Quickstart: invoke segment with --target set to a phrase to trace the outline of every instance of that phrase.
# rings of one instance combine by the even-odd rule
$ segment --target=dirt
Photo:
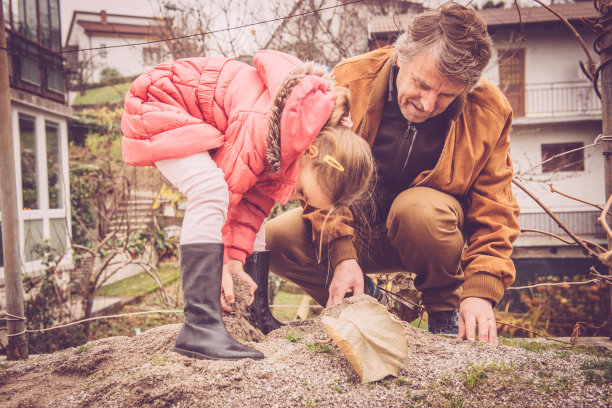
[[[171,351],[180,324],[164,325],[132,337],[110,337],[51,354],[31,356],[28,360],[4,363],[0,369],[0,407],[183,407],[206,406],[239,407],[397,407],[422,406],[445,407],[515,407],[609,407],[612,403],[612,353],[601,350],[571,347],[550,342],[513,341],[512,345],[493,346],[434,335],[406,324],[410,361],[397,378],[391,377],[370,384],[361,384],[353,368],[333,343],[324,344],[328,338],[319,318],[312,320],[296,321],[246,344],[263,352],[267,358],[262,360],[216,361],[190,359]],[[238,313],[224,318],[229,329],[237,339],[252,334],[245,324],[244,316]],[[342,305],[328,311],[337,315]],[[350,302],[361,301],[356,296]]]

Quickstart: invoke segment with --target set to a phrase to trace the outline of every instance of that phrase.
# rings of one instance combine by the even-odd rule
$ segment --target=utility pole
[[[12,127],[10,97],[10,86],[8,68],[8,59],[3,5],[0,9],[0,175],[0,202],[2,237],[2,243],[6,289],[7,331],[8,336],[7,359],[12,360],[28,358],[28,344],[26,339],[25,330],[22,275],[19,248],[19,235],[16,178],[12,133]]]

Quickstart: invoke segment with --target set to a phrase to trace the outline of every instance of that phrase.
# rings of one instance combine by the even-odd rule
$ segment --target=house
[[[104,71],[114,70],[115,75],[124,76],[131,76],[139,74],[161,62],[162,49],[159,43],[129,46],[129,44],[138,44],[159,39],[161,35],[160,19],[152,17],[107,13],[104,9],[99,12],[74,11],[64,46],[67,51],[76,50],[89,50],[68,54],[67,64],[72,78],[85,83],[92,83],[99,82],[104,76]]]
[[[484,73],[485,77],[500,87],[513,107],[514,115],[511,137],[511,154],[516,174],[523,180],[523,184],[541,200],[571,231],[585,239],[605,245],[605,232],[597,220],[600,210],[552,192],[549,183],[558,191],[588,202],[603,205],[605,201],[603,143],[593,145],[602,131],[602,107],[592,85],[579,67],[579,61],[586,61],[585,53],[571,31],[552,13],[540,6],[520,7],[520,17],[515,7],[479,10],[494,41],[494,57]],[[579,275],[586,275],[593,262],[577,246],[569,246],[549,235],[524,231],[516,242],[513,259],[521,273],[516,276],[518,282],[537,273]],[[521,209],[519,220],[523,229],[544,230],[568,239],[567,235],[537,203],[521,190],[515,187],[515,193]],[[580,17],[592,18],[598,15],[591,2],[554,4],[554,9],[569,20],[581,36],[591,52],[595,34],[580,21]],[[371,49],[385,45],[397,37],[396,23],[404,28],[415,14],[404,14],[396,17],[378,16],[371,19],[369,29]],[[559,153],[571,153],[552,159]]]
[[[24,7],[24,1],[3,1],[3,8],[8,54],[12,124],[2,124],[12,127],[15,162],[19,225],[19,246],[25,273],[41,270],[42,264],[36,249],[46,239],[55,252],[63,253],[68,249],[71,219],[70,214],[70,194],[69,183],[67,122],[71,115],[66,96],[62,55],[57,53],[61,50],[59,0],[40,0],[37,7]],[[4,260],[0,255],[0,285],[4,284]]]

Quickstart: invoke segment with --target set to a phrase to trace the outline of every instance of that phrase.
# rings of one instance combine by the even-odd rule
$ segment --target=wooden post
[[[602,102],[602,133],[604,136],[604,144],[603,148],[604,160],[605,193],[605,201],[612,193],[612,92],[612,21],[610,18],[612,14],[609,6],[607,9],[607,21],[603,29],[602,50],[600,57],[601,64],[608,63],[602,67],[600,79]],[[612,288],[610,288],[610,313],[608,321],[609,329],[609,338],[612,339]],[[608,236],[608,250],[612,249],[612,238]],[[612,268],[608,268],[608,274],[612,277]],[[610,216],[606,219],[610,224]]]
[[[4,21],[3,6],[0,6],[0,65],[0,175],[0,195],[2,242],[6,288],[6,308],[9,318],[7,325],[8,342],[7,351],[7,360],[14,360],[28,358],[28,345],[25,333],[25,321],[21,319],[11,320],[11,317],[24,317],[22,274],[19,249],[19,233],[16,179],[12,132],[12,127],[10,97],[10,88],[8,68],[8,57],[6,49],[6,37]]]

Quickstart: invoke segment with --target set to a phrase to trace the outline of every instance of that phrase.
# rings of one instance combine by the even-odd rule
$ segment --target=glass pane
[[[61,42],[60,19],[59,4],[59,0],[50,0],[50,5],[51,27],[51,49],[58,51],[61,49]]]
[[[24,220],[24,237],[25,241],[24,250],[24,257],[26,262],[32,261],[40,258],[39,254],[36,253],[38,247],[43,244],[43,220]]]
[[[59,93],[64,93],[64,79],[62,70],[51,66],[47,67],[47,89]]]
[[[6,28],[10,28],[10,7],[9,0],[3,0],[3,11],[5,26]]]
[[[24,9],[25,5],[24,0],[12,0],[12,9],[13,29],[21,34],[25,34],[25,24],[24,17],[25,13]]]
[[[22,57],[21,66],[21,80],[35,85],[40,85],[40,69],[38,61],[38,58],[25,56],[27,57]],[[38,51],[37,47],[31,46],[27,46],[27,53],[31,55],[35,55]]]
[[[67,248],[67,232],[66,223],[67,221],[63,218],[59,219],[50,219],[50,245],[54,252],[60,255],[65,253]]]
[[[48,4],[48,0],[39,0],[39,9],[41,36],[41,40],[43,45],[50,47],[51,45],[49,14]]]
[[[36,0],[26,0],[26,22],[27,28],[25,33],[27,37],[33,40],[37,41],[38,39],[37,8],[36,4]]]
[[[60,208],[64,208],[62,175],[61,156],[59,125],[51,122],[46,122],[46,136],[47,158],[47,170],[49,197],[49,208],[53,209]]]
[[[27,115],[19,114],[19,130],[21,150],[21,165],[22,187],[23,209],[39,209],[39,192],[38,179],[37,156],[35,128],[35,118]]]

